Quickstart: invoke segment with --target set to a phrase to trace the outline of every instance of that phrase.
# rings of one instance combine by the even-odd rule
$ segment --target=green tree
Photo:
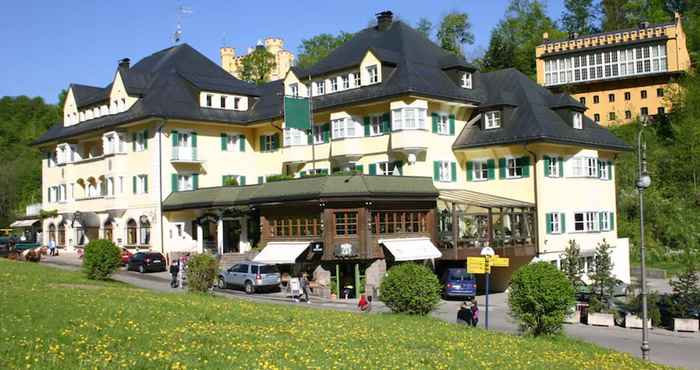
[[[416,26],[416,30],[423,34],[426,38],[431,39],[432,35],[432,31],[433,25],[431,21],[424,17],[420,18]]]
[[[629,24],[625,14],[624,6],[628,0],[602,0],[600,4],[601,12],[601,25],[602,31],[613,31],[629,27]]]
[[[690,255],[685,257],[686,262],[683,271],[674,279],[670,281],[673,292],[674,304],[671,311],[674,318],[690,318],[689,313],[691,308],[700,306],[700,288],[697,267]]]
[[[581,274],[583,270],[583,264],[581,259],[580,248],[574,239],[570,239],[561,257],[561,268],[567,277],[568,280],[575,286],[581,279]]]
[[[613,263],[611,253],[611,245],[604,239],[597,247],[595,253],[595,261],[594,272],[591,277],[593,281],[593,292],[597,297],[598,300],[606,307],[610,307],[611,301],[616,280],[612,275]]]
[[[512,276],[508,300],[512,316],[519,322],[521,330],[528,334],[537,336],[542,335],[560,333],[564,319],[571,311],[575,303],[573,286],[568,280],[565,274],[549,263],[545,262],[538,262],[520,267]]]
[[[439,26],[437,33],[437,38],[442,48],[456,55],[464,56],[463,47],[464,44],[473,44],[474,40],[474,36],[471,30],[471,24],[467,13],[454,11],[444,16]]]
[[[58,97],[58,101],[57,105],[59,116],[59,117],[63,118],[63,109],[67,95],[68,91],[67,89],[63,89],[59,92]]]
[[[241,63],[241,70],[240,75],[242,80],[258,84],[262,84],[268,82],[270,73],[276,66],[275,57],[274,55],[261,46],[257,46],[252,52],[242,58]]]
[[[218,262],[212,255],[204,253],[191,256],[187,263],[186,272],[188,289],[193,292],[207,292],[213,286],[219,270]]]
[[[590,34],[597,31],[595,24],[597,16],[596,13],[596,8],[593,3],[593,0],[564,0],[565,9],[562,15],[562,25],[565,31],[581,34]]]
[[[440,295],[442,287],[436,276],[431,270],[424,266],[413,263],[405,263],[391,267],[382,281],[380,287],[380,298],[393,312],[420,315],[425,315],[432,311],[440,300]]]
[[[315,64],[327,56],[336,48],[351,39],[355,35],[353,34],[342,31],[335,35],[325,33],[315,36],[309,39],[302,40],[298,50],[296,65],[302,68],[308,68]]]
[[[117,269],[121,263],[121,250],[110,240],[99,239],[89,242],[85,247],[85,251],[83,259],[83,270],[89,279],[100,280],[107,280]]]

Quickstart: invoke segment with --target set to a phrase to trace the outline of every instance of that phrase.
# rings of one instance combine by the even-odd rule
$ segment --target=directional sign
[[[492,267],[508,267],[509,265],[509,258],[500,257],[496,255],[496,256],[491,257],[489,262]]]
[[[467,260],[467,271],[470,273],[476,273],[481,274],[486,273],[487,268],[486,263],[486,259],[482,257],[468,257]]]

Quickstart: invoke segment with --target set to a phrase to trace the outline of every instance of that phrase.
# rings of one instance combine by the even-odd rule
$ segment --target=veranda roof
[[[467,190],[440,190],[439,199],[444,201],[472,205],[487,208],[534,208],[536,204],[514,199],[488,194]]]

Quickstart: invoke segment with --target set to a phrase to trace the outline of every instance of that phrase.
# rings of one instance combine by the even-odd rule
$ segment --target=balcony
[[[184,147],[176,146],[172,148],[172,152],[171,163],[203,163],[204,161],[198,158],[197,151],[197,147]]]
[[[391,150],[405,153],[407,156],[412,155],[416,155],[427,150],[426,141],[427,141],[428,131],[424,130],[415,129],[413,130],[402,130],[391,132]]]
[[[357,139],[353,138],[346,138],[344,139],[336,139],[332,141],[332,145],[331,152],[332,156],[337,159],[341,158],[347,160],[355,160],[361,158],[364,152],[362,146]]]
[[[305,145],[287,146],[282,149],[282,154],[283,162],[287,164],[299,164],[309,162],[315,157],[316,160],[327,159],[329,155],[330,144],[315,144],[312,149],[312,145]]]

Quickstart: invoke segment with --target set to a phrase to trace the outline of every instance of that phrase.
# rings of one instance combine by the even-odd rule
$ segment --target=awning
[[[295,263],[297,258],[310,246],[311,242],[269,242],[266,246],[253,260],[254,262],[258,262],[270,264],[290,264]]]
[[[434,246],[429,238],[404,238],[402,239],[380,239],[378,242],[386,247],[394,257],[395,261],[405,261],[420,260],[440,258],[442,255],[440,251]]]
[[[533,208],[535,207],[534,203],[527,202],[509,198],[488,194],[467,190],[439,190],[439,199],[445,201],[477,206],[487,208]]]
[[[23,228],[30,227],[40,220],[36,219],[28,219],[26,220],[18,220],[14,222],[10,225],[10,228]]]

